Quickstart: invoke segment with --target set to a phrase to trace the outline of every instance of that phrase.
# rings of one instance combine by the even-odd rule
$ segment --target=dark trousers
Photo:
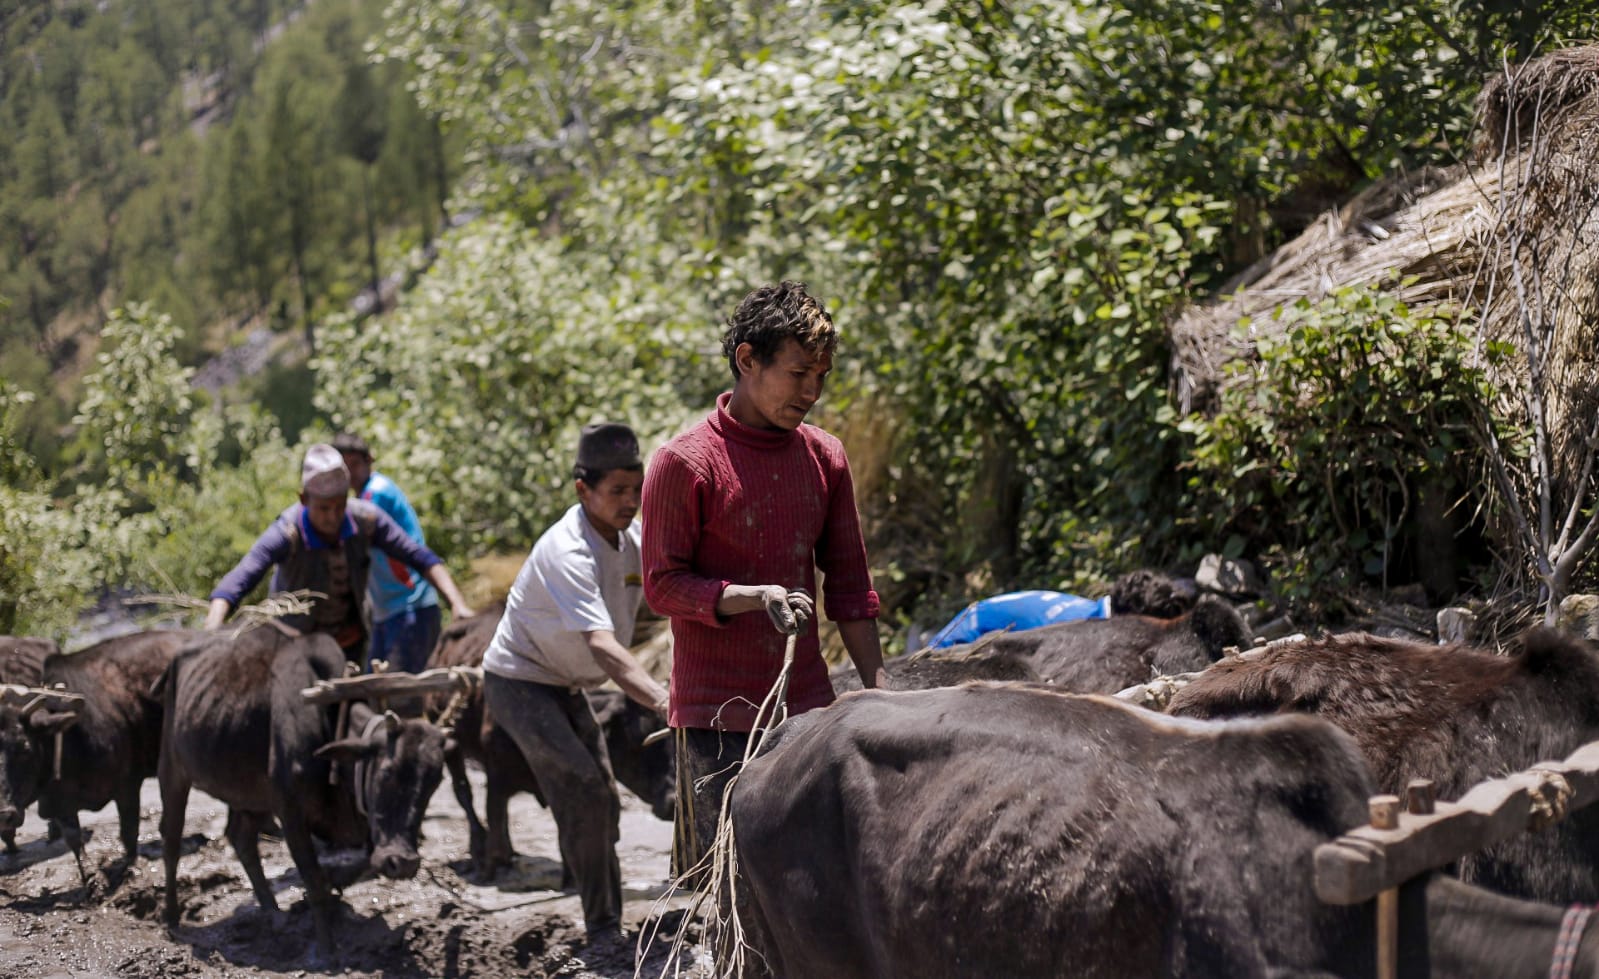
[[[619,838],[620,805],[603,735],[582,692],[485,673],[484,700],[496,723],[514,739],[536,778],[556,822],[561,858],[577,882],[586,924],[591,934],[620,925],[622,908],[621,875],[615,846]]]
[[[748,732],[724,732],[705,729],[679,728],[674,731],[677,766],[677,800],[673,848],[672,871],[675,877],[685,878],[686,886],[696,887],[710,867],[699,865],[714,843],[719,825],[722,802],[729,781],[738,771],[751,736]]]
[[[435,605],[407,610],[382,621],[373,623],[365,665],[365,672],[371,672],[373,662],[379,660],[387,661],[390,671],[422,672],[441,632],[442,617],[440,607]]]

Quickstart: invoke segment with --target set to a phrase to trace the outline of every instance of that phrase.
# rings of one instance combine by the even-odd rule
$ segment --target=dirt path
[[[262,857],[282,910],[274,917],[260,910],[223,834],[227,809],[211,797],[194,792],[186,815],[184,855],[179,868],[182,922],[171,937],[160,921],[162,882],[158,825],[160,805],[156,781],[148,779],[142,795],[139,861],[115,887],[100,871],[85,892],[75,862],[63,844],[46,842],[46,827],[32,811],[17,836],[19,854],[0,857],[0,977],[198,977],[338,975],[356,977],[556,976],[592,979],[634,976],[634,946],[587,947],[577,898],[560,890],[554,822],[530,795],[517,796],[511,808],[513,842],[522,856],[515,871],[484,887],[473,882],[467,854],[467,822],[446,783],[434,797],[423,826],[423,869],[413,881],[362,880],[346,887],[333,956],[311,958],[311,926],[298,875],[282,843],[263,840]],[[624,878],[625,923],[630,935],[657,921],[668,935],[682,923],[686,895],[667,892],[671,827],[624,790],[619,854]],[[86,848],[86,864],[106,867],[120,854],[114,805],[82,817],[94,833]],[[328,852],[323,863],[353,872],[362,863],[358,852]],[[652,946],[641,976],[659,976],[668,939]],[[482,776],[472,773],[481,808]]]

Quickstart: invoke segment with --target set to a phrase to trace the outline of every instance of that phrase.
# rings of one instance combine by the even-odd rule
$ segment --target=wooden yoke
[[[20,707],[30,714],[35,710],[44,709],[59,713],[80,714],[86,702],[82,695],[68,692],[62,685],[54,688],[32,687],[13,684],[0,684],[0,706]]]
[[[68,692],[61,683],[51,688],[33,687],[9,684],[0,684],[0,705],[17,707],[24,722],[39,710],[47,710],[55,713],[68,715],[68,720],[54,731],[52,778],[58,782],[61,778],[63,738],[65,729],[77,723],[87,700],[81,695]]]
[[[1524,771],[1479,783],[1456,802],[1438,801],[1432,812],[1399,812],[1394,828],[1360,827],[1316,848],[1314,855],[1314,880],[1317,896],[1324,902],[1343,905],[1361,903],[1412,878],[1530,829],[1541,829],[1564,818],[1569,812],[1599,801],[1599,741],[1582,746],[1561,762],[1542,762]],[[1426,808],[1426,790],[1419,790],[1414,808]]]
[[[475,682],[481,682],[481,667],[448,667],[429,670],[416,674],[401,672],[386,672],[319,681],[313,686],[301,690],[301,696],[314,705],[324,705],[357,699],[375,701],[396,697],[420,696],[435,693],[447,693],[462,689]]]

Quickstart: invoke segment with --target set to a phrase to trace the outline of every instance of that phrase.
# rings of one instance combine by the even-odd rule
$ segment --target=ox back
[[[65,717],[54,720],[42,713],[25,722],[14,707],[0,708],[0,809],[18,814],[36,799],[40,815],[58,827],[74,853],[81,858],[83,842],[77,814],[116,802],[125,860],[136,859],[140,784],[156,772],[161,724],[160,703],[150,695],[151,686],[194,632],[158,630],[111,638],[74,654],[55,653],[42,658],[34,684],[60,686],[84,698],[84,707],[74,723],[65,724]],[[26,651],[14,647],[7,669],[21,675],[42,646]],[[62,729],[60,779],[54,777],[55,748],[54,733]]]
[[[1222,657],[1226,647],[1248,648],[1252,638],[1246,623],[1231,605],[1216,596],[1203,596],[1189,612],[1171,620],[1135,615],[1071,622],[997,636],[987,645],[992,655],[1012,655],[1024,658],[1043,680],[1071,693],[1112,693],[1159,676],[1201,671]]]
[[[475,689],[467,698],[454,722],[455,740],[460,749],[446,759],[453,790],[468,819],[472,860],[478,873],[485,876],[511,863],[514,852],[509,837],[508,801],[519,792],[530,792],[545,804],[536,779],[514,741],[496,723],[484,704],[481,689]],[[592,691],[587,696],[605,737],[615,779],[650,806],[657,818],[672,820],[675,807],[675,763],[670,738],[645,746],[645,737],[665,726],[655,715],[642,709],[617,691]],[[447,626],[429,660],[428,667],[479,666],[503,613],[503,602],[472,617]],[[469,759],[480,763],[486,775],[485,806],[486,827],[478,820],[464,764]]]
[[[889,662],[894,690],[919,690],[958,685],[970,681],[1023,682],[1042,682],[1041,678],[1024,656],[1014,652],[990,653],[981,648],[958,648],[946,653],[929,653],[918,658],[906,657]],[[835,692],[840,694],[863,689],[859,675],[852,664],[845,663],[831,668],[829,677]]]
[[[1202,597],[1191,611],[1170,620],[1123,614],[1109,619],[1079,620],[1015,632],[994,633],[975,642],[917,656],[887,661],[895,689],[916,690],[953,685],[974,680],[1041,682],[1075,693],[1113,693],[1158,676],[1200,671],[1221,658],[1226,647],[1245,648],[1252,640],[1246,623],[1231,605],[1213,596]],[[836,692],[861,690],[859,678],[848,664],[835,667],[829,675]]]
[[[781,726],[770,747],[742,771],[731,799],[743,921],[762,962],[784,979],[928,977],[1256,977],[1298,975],[1368,976],[1374,972],[1372,908],[1323,905],[1314,895],[1311,874],[1313,847],[1364,821],[1371,780],[1354,744],[1333,726],[1309,717],[1208,724],[1167,718],[1105,698],[1072,696],[1037,688],[974,684],[952,689],[851,695]],[[1434,876],[1406,886],[1402,896],[1403,976],[1530,976],[1547,974],[1563,909],[1517,901]],[[1592,968],[1599,950],[1583,942],[1583,968]]]
[[[1599,739],[1599,655],[1581,639],[1539,628],[1524,635],[1510,657],[1461,646],[1442,646],[1354,634],[1271,647],[1258,658],[1222,661],[1173,697],[1170,714],[1205,718],[1297,712],[1314,713],[1353,735],[1383,791],[1400,792],[1412,778],[1432,779],[1441,798],[1456,799],[1476,783],[1544,761],[1562,759],[1578,746]],[[1461,879],[1516,896],[1559,902],[1599,900],[1599,807],[1588,807],[1543,832],[1523,835],[1462,860],[1456,869]]]

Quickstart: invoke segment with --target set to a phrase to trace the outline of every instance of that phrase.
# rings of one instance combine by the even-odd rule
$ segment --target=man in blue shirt
[[[226,575],[211,594],[205,629],[217,629],[269,571],[273,571],[272,594],[306,590],[316,594],[307,613],[282,617],[282,623],[303,632],[321,631],[332,635],[351,662],[361,662],[366,644],[366,630],[360,611],[374,555],[397,559],[438,588],[459,618],[474,615],[438,556],[410,538],[395,522],[370,502],[349,499],[350,477],[337,449],[322,443],[308,449],[303,463],[300,502],[284,510],[233,570]]]
[[[415,673],[422,671],[442,629],[438,595],[421,574],[417,574],[396,558],[389,557],[373,561],[367,584],[371,628],[366,669],[375,661],[387,661],[391,669]],[[338,449],[350,473],[352,493],[358,499],[371,502],[390,517],[417,545],[427,545],[416,513],[402,490],[388,477],[374,469],[370,447],[360,436],[346,432],[336,435],[331,444]]]

